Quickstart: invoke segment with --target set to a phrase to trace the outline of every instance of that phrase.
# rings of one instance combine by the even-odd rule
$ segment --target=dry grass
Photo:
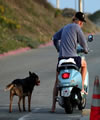
[[[5,16],[18,22],[21,26],[22,27],[18,30],[13,30],[13,31],[8,28],[6,28],[4,29],[1,25],[0,28],[1,33],[0,40],[1,43],[0,48],[0,53],[14,49],[21,47],[29,46],[33,48],[37,47],[39,44],[44,43],[50,41],[52,36],[55,32],[66,24],[70,23],[71,22],[71,18],[67,17],[63,17],[61,14],[55,17],[56,9],[51,6],[46,0],[1,0],[0,3],[0,4],[4,6],[5,10],[4,16]],[[86,25],[86,27],[84,29],[85,32],[91,32],[91,31],[95,32],[96,30],[96,29],[93,24],[89,21],[89,25]],[[11,42],[14,41],[12,46],[11,47]],[[3,42],[5,42],[5,46],[3,46]]]

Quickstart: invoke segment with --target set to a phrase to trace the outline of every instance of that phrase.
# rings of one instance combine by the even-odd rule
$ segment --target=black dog
[[[6,90],[10,90],[10,101],[9,112],[12,112],[12,106],[13,96],[15,95],[19,96],[18,106],[19,108],[20,113],[21,111],[20,103],[22,99],[23,101],[23,111],[25,111],[25,96],[28,96],[28,111],[31,111],[30,107],[31,101],[32,92],[34,88],[35,85],[38,85],[36,86],[40,85],[40,81],[38,75],[37,75],[34,73],[29,72],[29,77],[27,77],[23,79],[17,79],[13,81],[12,82],[11,84],[7,85],[5,90],[8,91]]]

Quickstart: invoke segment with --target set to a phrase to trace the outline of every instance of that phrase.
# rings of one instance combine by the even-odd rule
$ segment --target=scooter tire
[[[64,105],[65,113],[68,114],[72,114],[73,112],[73,107],[71,103],[70,98],[66,98],[65,96],[64,101]]]
[[[79,105],[78,104],[78,109],[81,110],[85,108],[86,104],[86,98],[83,98]]]

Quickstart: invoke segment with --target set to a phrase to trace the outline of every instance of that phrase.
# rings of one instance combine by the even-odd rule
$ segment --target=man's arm
[[[85,55],[86,54],[88,53],[88,47],[86,38],[81,29],[78,31],[78,43],[83,47]]]
[[[63,29],[64,28],[61,29],[57,32],[56,32],[52,38],[53,42],[54,45],[58,52],[59,52],[59,44],[60,42]]]

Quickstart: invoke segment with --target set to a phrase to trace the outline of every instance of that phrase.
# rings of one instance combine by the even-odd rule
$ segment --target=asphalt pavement
[[[52,46],[48,46],[50,47],[46,47],[32,50],[27,51],[23,53],[20,53],[16,55],[6,56],[2,58],[0,58],[0,120],[52,120],[66,120],[64,119],[71,120],[89,120],[89,113],[86,115],[82,115],[80,110],[74,110],[74,113],[70,115],[71,114],[65,114],[64,110],[58,105],[57,104],[57,109],[56,113],[52,114],[49,112],[51,107],[52,99],[52,92],[55,79],[56,70],[56,66],[57,58],[58,55],[54,47]],[[18,98],[16,97],[14,98],[13,105],[13,112],[11,113],[7,112],[9,111],[9,90],[8,92],[4,92],[4,90],[5,86],[13,80],[17,78],[20,78],[27,77],[29,71],[31,71],[35,72],[39,75],[41,83],[39,87],[35,87],[32,98],[32,112],[21,112],[21,114],[18,110],[17,101],[18,103]],[[86,109],[90,109],[91,107],[91,98],[93,90],[93,84],[95,76],[100,74],[100,36],[98,35],[96,36],[94,36],[94,40],[93,43],[89,43],[89,47],[94,51],[85,56],[86,57],[88,66],[88,70],[90,74],[90,80],[89,84],[90,88],[89,94],[87,100],[87,104]],[[26,107],[27,105],[27,98],[26,100]]]

